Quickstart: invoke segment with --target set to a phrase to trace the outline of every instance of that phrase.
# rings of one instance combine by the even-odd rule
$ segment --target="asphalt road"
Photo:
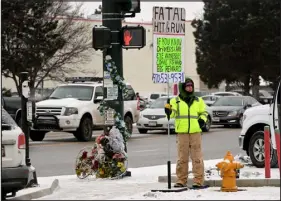
[[[73,135],[68,133],[48,133],[42,142],[30,142],[30,156],[32,165],[36,168],[37,176],[40,177],[64,175],[71,175],[75,174],[74,170],[76,157],[78,153],[83,147],[92,146],[94,142],[77,142]],[[128,143],[129,167],[133,168],[166,164],[168,157],[168,138],[167,134],[160,131],[154,131],[147,134],[139,134],[135,128],[134,132]],[[215,127],[210,130],[210,132],[203,134],[203,152],[205,160],[222,158],[225,154],[228,149],[235,155],[241,153],[245,154],[238,146],[238,137],[240,133],[240,129],[234,128]],[[170,138],[171,162],[176,163],[176,136],[171,134]],[[100,131],[95,131],[93,135],[96,136],[102,133]]]

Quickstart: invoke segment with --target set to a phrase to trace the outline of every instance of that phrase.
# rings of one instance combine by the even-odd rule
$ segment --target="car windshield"
[[[69,98],[73,98],[84,101],[89,101],[91,100],[93,95],[93,91],[94,87],[88,86],[79,86],[69,85],[67,86],[61,86],[57,87],[54,91],[50,96],[49,99],[56,99]]]
[[[167,101],[167,99],[165,98],[159,98],[155,100],[150,106],[150,108],[164,108],[164,106]]]
[[[155,101],[151,103],[150,108],[156,108],[154,109],[159,108],[164,108],[164,107],[167,102],[167,97],[163,98],[165,97],[161,98],[159,98],[155,100]],[[169,98],[171,99],[175,97],[173,97],[173,96]]]
[[[154,100],[159,98],[161,96],[158,94],[152,94],[149,96],[151,97],[149,98]]]
[[[226,97],[222,97],[217,100],[213,105],[214,106],[243,106],[243,98],[239,97],[232,97],[224,96]]]
[[[1,120],[1,124],[2,130],[11,130],[11,128],[7,129],[5,129],[5,126],[16,127],[17,127],[17,125],[10,115],[8,113],[3,107],[2,109]]]

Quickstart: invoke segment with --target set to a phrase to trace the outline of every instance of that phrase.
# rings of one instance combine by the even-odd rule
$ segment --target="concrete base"
[[[29,177],[28,181],[29,181],[26,187],[27,188],[34,187],[38,186],[38,183],[36,173],[36,169],[31,165],[27,168],[29,168]]]
[[[40,198],[45,196],[50,195],[59,187],[59,180],[57,179],[55,179],[52,183],[50,187],[36,190],[36,186],[34,189],[34,191],[18,196],[8,199],[6,200],[31,200]],[[32,189],[31,187],[30,189]]]
[[[267,186],[280,187],[280,179],[237,179],[237,186],[240,187],[260,187]],[[211,187],[221,187],[222,183],[222,180],[205,180],[205,185],[209,185]],[[158,182],[163,183],[167,183],[167,176],[159,176],[158,178]],[[176,176],[174,175],[171,176],[171,181],[172,183],[176,183]],[[192,179],[190,178],[188,178],[188,183],[193,183]]]

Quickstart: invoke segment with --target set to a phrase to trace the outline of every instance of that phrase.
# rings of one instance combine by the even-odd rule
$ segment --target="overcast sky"
[[[153,6],[159,6],[166,7],[164,6],[175,7],[184,7],[186,10],[186,20],[191,20],[199,15],[203,12],[203,2],[167,2],[169,1],[162,2],[158,1],[156,2],[141,2],[141,13],[137,14],[135,18],[127,18],[126,21],[151,21],[152,17],[152,10]],[[97,1],[96,1],[94,2],[82,2],[84,3],[83,7],[83,11],[85,14],[85,16],[92,14],[97,7],[102,3]],[[76,3],[71,3],[74,4]]]

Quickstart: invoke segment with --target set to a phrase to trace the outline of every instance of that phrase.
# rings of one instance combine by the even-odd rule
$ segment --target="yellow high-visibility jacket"
[[[188,104],[179,97],[174,97],[176,98],[171,99],[170,103],[172,107],[171,108],[172,112],[170,116],[170,118],[174,118],[175,120],[175,131],[179,134],[187,134],[198,133],[202,132],[202,131],[199,125],[198,120],[200,118],[206,122],[208,114],[206,110],[206,106],[202,98],[200,97],[196,97],[191,106],[189,108]]]

